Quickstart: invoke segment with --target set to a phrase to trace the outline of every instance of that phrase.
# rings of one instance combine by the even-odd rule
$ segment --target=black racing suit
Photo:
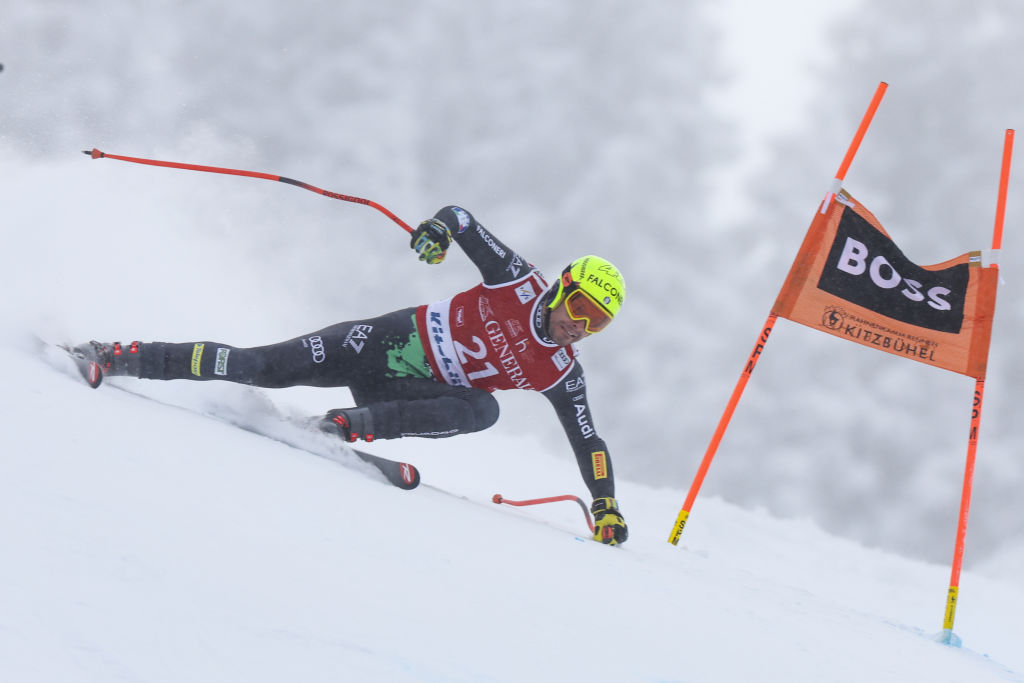
[[[484,430],[495,423],[500,412],[492,390],[519,388],[540,391],[552,404],[572,447],[582,475],[593,497],[614,497],[614,476],[606,443],[597,435],[587,400],[583,370],[570,347],[558,347],[547,335],[548,307],[552,294],[538,271],[494,237],[465,210],[447,206],[434,216],[447,224],[455,240],[480,271],[484,282],[443,302],[394,311],[375,318],[338,323],[312,333],[267,346],[240,348],[217,342],[166,343],[154,342],[140,345],[141,377],[152,379],[222,380],[269,388],[304,386],[349,388],[357,405],[371,410],[375,438],[387,439],[411,436],[438,438]]]

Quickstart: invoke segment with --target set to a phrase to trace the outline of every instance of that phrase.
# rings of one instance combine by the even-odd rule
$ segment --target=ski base
[[[420,474],[417,468],[412,464],[376,456],[356,449],[352,449],[360,459],[372,465],[381,472],[392,485],[405,490],[415,489],[420,484]]]

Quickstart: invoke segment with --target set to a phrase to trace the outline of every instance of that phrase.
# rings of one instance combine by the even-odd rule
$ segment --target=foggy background
[[[281,183],[89,160],[81,149],[275,173],[379,202],[413,225],[447,203],[458,203],[550,277],[576,256],[592,252],[611,258],[626,275],[628,300],[615,326],[580,345],[597,428],[610,445],[618,477],[678,489],[680,503],[809,223],[880,80],[891,84],[844,185],[875,214],[909,258],[922,266],[990,245],[1004,129],[1019,127],[1024,100],[1014,69],[1023,55],[1024,5],[1010,1],[902,3],[850,0],[813,15],[805,2],[775,3],[753,21],[741,2],[455,2],[451,0],[281,3],[137,2],[128,7],[48,0],[31,3],[0,0],[0,156],[5,317],[65,339],[219,340],[239,346],[276,342],[338,322],[442,298],[478,282],[478,272],[457,249],[437,268],[417,262],[405,233],[372,208],[326,199]],[[952,555],[974,380],[866,349],[780,320],[719,450],[702,493],[782,516],[811,518],[827,530],[911,556],[942,562]],[[1024,554],[1021,433],[1015,402],[1024,367],[1013,351],[1024,322],[1021,291],[1020,182],[1011,177],[999,291],[965,564]],[[539,431],[567,454],[569,449],[547,402],[537,394],[504,391],[497,435]],[[495,455],[495,441],[479,437],[497,467],[514,467],[515,452]],[[348,405],[347,391],[326,392],[319,410]]]

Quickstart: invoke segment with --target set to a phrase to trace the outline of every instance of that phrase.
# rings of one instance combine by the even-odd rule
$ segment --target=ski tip
[[[99,387],[102,383],[104,375],[102,367],[94,361],[86,358],[67,343],[54,345],[68,355],[74,363],[79,373],[89,386],[95,389]]]
[[[406,490],[415,489],[420,483],[420,474],[417,468],[409,463],[384,458],[353,448],[352,451],[361,459],[377,468],[393,486]]]
[[[99,364],[90,360],[86,369],[84,370],[83,375],[90,387],[97,388],[102,384],[103,378],[103,371]]]
[[[408,463],[400,463],[400,483],[396,481],[396,486],[405,490],[411,490],[416,488],[420,483],[420,475],[418,469],[414,466]]]

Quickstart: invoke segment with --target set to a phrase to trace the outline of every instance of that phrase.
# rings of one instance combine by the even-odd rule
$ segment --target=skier
[[[75,349],[100,365],[106,375],[124,375],[148,379],[222,380],[268,388],[296,386],[349,387],[356,406],[328,411],[319,424],[349,442],[408,437],[442,438],[484,430],[498,421],[499,406],[491,391],[513,389],[540,391],[551,402],[571,444],[582,475],[593,498],[594,540],[613,545],[627,541],[628,531],[616,500],[611,458],[604,440],[596,432],[586,396],[584,373],[572,344],[605,328],[619,310],[625,293],[624,279],[610,262],[592,255],[572,261],[550,287],[538,270],[492,235],[465,209],[448,205],[412,231],[411,246],[427,264],[441,264],[454,240],[481,271],[483,282],[446,300],[395,311],[375,318],[338,323],[308,335],[263,347],[243,348],[207,341],[187,343],[133,342],[129,344],[90,342]]]

